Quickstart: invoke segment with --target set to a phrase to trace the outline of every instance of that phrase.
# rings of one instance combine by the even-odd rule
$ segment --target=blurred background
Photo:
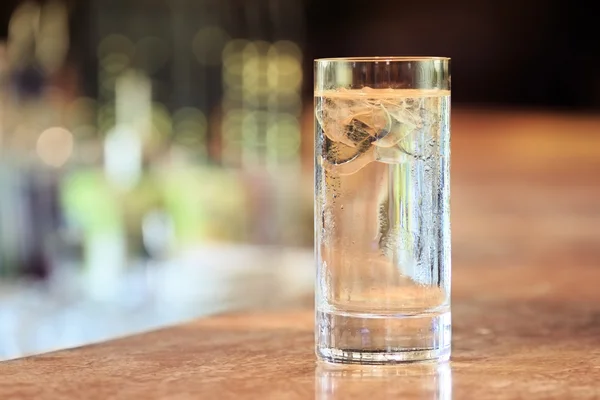
[[[313,223],[313,170],[312,59],[320,57],[388,55],[441,55],[453,58],[453,107],[463,109],[532,110],[591,115],[600,112],[600,39],[590,12],[574,2],[530,0],[516,3],[493,1],[370,2],[354,0],[3,0],[0,4],[0,339],[0,360],[98,341],[221,311],[311,304]]]

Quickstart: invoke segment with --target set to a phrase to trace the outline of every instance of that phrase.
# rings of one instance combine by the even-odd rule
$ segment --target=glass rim
[[[435,56],[375,56],[371,57],[342,57],[324,58],[320,58],[314,59],[314,63],[325,62],[408,62],[412,61],[416,62],[431,61],[451,61],[451,57]]]

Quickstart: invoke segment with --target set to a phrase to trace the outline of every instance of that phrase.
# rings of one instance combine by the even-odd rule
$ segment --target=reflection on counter
[[[78,268],[76,264],[65,264],[46,281],[40,282],[0,283],[0,360],[8,359],[92,343],[187,321],[194,318],[227,311],[278,309],[289,307],[312,307],[313,295],[313,251],[300,248],[263,247],[243,245],[220,245],[214,244],[194,248],[168,260],[133,264],[118,274],[111,268],[91,274]]]
[[[419,363],[394,366],[379,366],[339,365],[319,362],[315,371],[315,386],[316,400],[333,400],[375,398],[399,398],[442,400],[450,400],[452,396],[452,373],[450,363]]]

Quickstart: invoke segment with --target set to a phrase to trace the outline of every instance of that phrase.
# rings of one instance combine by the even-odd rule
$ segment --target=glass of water
[[[450,241],[450,59],[438,57],[368,58],[320,59],[315,61],[315,127],[316,131],[315,160],[315,218],[317,271],[316,292],[316,353],[320,359],[333,362],[379,364],[429,360],[447,360],[450,355],[451,334],[450,289],[451,254]]]

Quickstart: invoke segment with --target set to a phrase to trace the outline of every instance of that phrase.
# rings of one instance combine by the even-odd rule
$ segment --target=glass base
[[[409,362],[432,361],[446,361],[450,358],[451,320],[450,312],[446,309],[436,311],[402,315],[392,314],[376,314],[329,312],[317,311],[316,351],[318,358],[324,361],[339,363],[378,364],[392,364]]]
[[[323,361],[337,363],[346,363],[376,365],[431,361],[444,362],[449,360],[451,351],[449,347],[441,349],[430,349],[426,350],[420,349],[416,350],[392,351],[385,350],[377,351],[368,351],[344,350],[328,348],[317,348],[317,356]]]

